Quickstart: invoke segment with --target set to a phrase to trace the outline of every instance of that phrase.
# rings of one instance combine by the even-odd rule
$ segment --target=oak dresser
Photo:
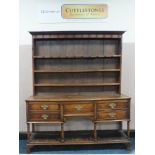
[[[30,32],[32,36],[32,57],[33,89],[33,95],[26,100],[27,133],[27,152],[29,153],[32,146],[39,145],[60,145],[97,144],[120,143],[130,144],[130,97],[121,94],[122,52],[122,37],[123,31],[64,31],[54,32],[44,31],[42,32]],[[91,123],[92,129],[81,136],[77,134],[76,137],[69,134],[64,128],[67,121],[72,119],[72,121],[77,120],[74,118],[79,118],[87,120]],[[118,132],[118,136],[114,137],[110,134],[105,134],[103,129],[99,134],[98,124],[102,124],[103,127],[107,123],[114,123],[118,124],[118,128],[114,132]],[[42,125],[48,124],[52,126],[56,125],[60,125],[60,131],[52,132],[43,131],[40,133],[37,129],[37,124]],[[123,130],[122,125],[123,122],[127,122],[126,131]],[[36,135],[41,135],[41,139],[39,136]],[[112,132],[111,129],[108,130]]]

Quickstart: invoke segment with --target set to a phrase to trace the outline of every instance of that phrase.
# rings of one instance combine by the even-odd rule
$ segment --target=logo
[[[82,4],[64,4],[61,8],[61,14],[64,19],[91,19],[106,18],[108,14],[108,9],[106,4],[87,4],[89,5],[85,4],[84,5]]]

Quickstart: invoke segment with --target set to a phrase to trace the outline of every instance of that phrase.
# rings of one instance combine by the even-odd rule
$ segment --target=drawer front
[[[43,122],[46,121],[44,122],[49,121],[60,121],[60,114],[58,113],[29,113],[28,117],[28,121],[36,121]]]
[[[64,114],[80,114],[84,113],[84,114],[93,112],[93,107],[94,107],[92,103],[82,103],[76,102],[78,103],[73,103],[67,104],[69,103],[64,104]]]
[[[55,103],[51,102],[30,102],[28,105],[28,109],[31,110],[44,110],[42,111],[47,110],[59,110],[60,109],[59,106],[60,108],[59,104],[58,104],[54,102]]]
[[[128,119],[129,118],[128,113],[128,111],[118,111],[114,110],[116,111],[107,112],[101,111],[97,113],[97,120],[115,120],[118,119],[116,120],[124,119]]]
[[[98,110],[105,109],[128,109],[129,105],[129,102],[126,100],[122,101],[124,100],[115,100],[111,101],[99,101],[97,104],[97,108]]]

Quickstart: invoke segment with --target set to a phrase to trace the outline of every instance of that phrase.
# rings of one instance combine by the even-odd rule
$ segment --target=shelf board
[[[59,83],[55,84],[57,83],[51,84],[45,84],[39,83],[41,84],[34,84],[34,86],[39,87],[45,87],[43,86],[50,87],[57,87],[61,86],[59,87],[64,86],[68,86],[66,87],[75,86],[109,86],[120,85],[120,83],[76,83],[78,84],[74,83],[67,83],[69,84],[64,83],[60,84],[62,83]]]
[[[26,145],[72,145],[77,144],[75,145],[80,144],[78,145],[85,144],[107,144],[122,143],[130,143],[130,139],[126,138],[119,138],[115,137],[113,138],[100,138],[96,140],[98,141],[94,141],[93,138],[87,139],[89,138],[84,138],[68,139],[67,140],[65,139],[66,140],[62,143],[60,140],[50,139],[52,140],[48,139],[47,140],[41,139],[36,140],[32,140]]]
[[[106,131],[108,130],[104,130],[104,132],[100,130],[97,130],[97,136],[98,134],[96,141],[95,141],[92,132],[93,134],[93,130],[82,131],[82,130],[80,131],[64,131],[65,136],[64,141],[65,142],[61,142],[60,132],[58,131],[54,131],[48,132],[50,131],[41,132],[37,132],[31,133],[32,135],[32,139],[26,144],[29,145],[60,145],[81,144],[95,144],[120,143],[130,143],[131,140],[128,137],[124,131],[112,130]]]
[[[69,58],[67,59],[81,58],[108,58],[117,57],[121,57],[121,55],[107,55],[103,56],[81,56],[67,57],[68,56],[63,57],[59,57],[45,56],[33,56],[33,58],[44,59],[64,59]]]
[[[67,69],[55,69],[51,70],[53,69],[49,70],[45,70],[41,69],[43,70],[34,70],[35,73],[59,73],[63,72],[61,73],[68,72],[118,72],[121,70],[119,69],[73,69],[75,70]]]

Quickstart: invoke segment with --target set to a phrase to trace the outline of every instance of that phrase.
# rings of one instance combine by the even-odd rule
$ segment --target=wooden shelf
[[[57,73],[61,72],[59,73],[63,72],[61,73],[66,72],[70,72],[68,73],[73,72],[118,72],[122,70],[120,69],[73,69],[75,70],[67,69],[55,69],[51,70],[53,69],[49,70],[45,70],[41,69],[43,70],[34,70],[35,73]]]
[[[63,143],[57,140],[41,140],[43,139],[39,140],[36,140],[30,141],[28,145],[41,145],[39,144],[44,145],[72,145],[76,144],[74,145],[80,144],[78,145],[85,144],[107,144],[122,143],[129,143],[130,141],[129,139],[125,138],[119,139],[121,138],[111,138],[99,139],[95,142],[92,138],[92,140],[88,139],[79,138],[77,139],[65,140]]]
[[[39,87],[59,87],[64,86],[64,87],[79,86],[111,86],[120,85],[120,83],[81,83],[75,84],[77,83],[70,83],[68,84],[62,83],[63,84],[59,83],[55,84],[57,83],[53,84],[34,84],[34,86]]]
[[[110,143],[108,144],[117,143],[130,143],[130,137],[129,139],[124,131],[114,130],[109,130],[111,131],[104,130],[104,132],[100,130],[97,131],[98,135],[98,136],[95,142],[94,138],[92,134],[94,132],[91,130],[84,131],[80,130],[82,131],[65,131],[64,133],[65,137],[64,142],[61,142],[60,134],[59,132],[51,131],[50,133],[48,132],[44,132],[44,137],[47,139],[42,139],[42,132],[38,133],[34,133],[32,134],[33,138],[34,139],[29,142],[29,145],[61,145],[86,144],[105,144]]]
[[[122,56],[120,55],[107,55],[105,56],[92,56],[94,57],[90,56],[86,57],[87,56],[81,56],[69,57],[65,56],[67,57],[59,57],[45,56],[33,56],[33,58],[40,59],[71,59],[78,58],[76,59],[81,58],[85,58],[83,59],[88,58],[111,58],[115,57],[113,58],[117,57],[115,58],[119,57],[118,58]]]

